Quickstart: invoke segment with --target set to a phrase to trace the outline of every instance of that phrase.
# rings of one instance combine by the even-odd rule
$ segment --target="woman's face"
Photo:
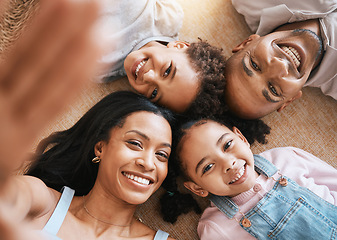
[[[95,149],[96,156],[100,156],[101,160],[97,179],[104,189],[116,198],[130,204],[140,204],[145,202],[161,185],[167,174],[168,164],[168,159],[171,152],[171,129],[169,123],[162,117],[150,112],[140,111],[129,115],[125,120],[122,127],[116,126],[111,130],[109,142],[102,141],[96,144]]]
[[[254,185],[256,177],[256,173],[254,169],[254,159],[249,144],[239,130],[235,128],[232,131],[225,126],[213,121],[206,121],[202,124],[193,125],[181,141],[182,147],[179,156],[181,159],[185,170],[192,181],[185,182],[184,185],[190,190],[196,194],[204,197],[211,193],[222,196],[235,196],[242,192],[249,190]]]

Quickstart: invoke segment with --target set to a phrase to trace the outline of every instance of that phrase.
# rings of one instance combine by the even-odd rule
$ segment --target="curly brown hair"
[[[223,97],[226,81],[224,73],[225,71],[226,60],[223,54],[223,50],[222,49],[211,45],[205,41],[200,40],[200,41],[192,43],[187,50],[187,54],[191,62],[192,66],[197,73],[200,80],[200,85],[199,92],[195,99],[184,113],[190,117],[194,118],[202,116],[203,117],[211,116],[224,110]]]
[[[194,119],[205,118],[209,118],[226,119],[227,122],[231,122],[233,126],[238,126],[250,143],[256,141],[266,144],[266,137],[270,132],[270,127],[260,119],[245,120],[234,115],[230,112],[224,98],[226,83],[225,73],[226,67],[226,60],[223,54],[223,50],[199,39],[200,41],[192,43],[187,50],[187,54],[191,62],[192,66],[197,73],[200,80],[200,87],[199,92],[194,100],[183,114],[186,117]]]

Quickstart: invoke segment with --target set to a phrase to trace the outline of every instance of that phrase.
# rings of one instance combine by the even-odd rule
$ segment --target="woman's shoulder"
[[[152,229],[146,225],[138,219],[138,220],[135,224],[136,229],[137,227],[137,231],[135,232],[139,233],[139,236],[137,238],[138,240],[141,236],[141,238],[154,240],[156,235],[158,231],[156,231]],[[156,239],[157,240],[165,240],[162,237],[158,238],[158,235]],[[167,239],[170,240],[174,240],[174,238],[172,238],[168,237]],[[159,232],[162,233],[162,231]],[[159,235],[161,235],[160,233]]]

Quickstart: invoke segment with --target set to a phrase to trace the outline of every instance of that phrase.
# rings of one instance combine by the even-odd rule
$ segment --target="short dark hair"
[[[109,94],[96,104],[73,126],[67,130],[54,133],[40,142],[37,148],[34,161],[27,173],[27,174],[41,179],[48,186],[60,192],[63,186],[67,186],[75,190],[75,195],[85,195],[90,191],[94,184],[97,176],[98,168],[98,164],[92,164],[91,160],[95,157],[94,148],[99,141],[108,141],[110,137],[110,130],[115,127],[120,127],[128,116],[134,112],[143,111],[151,112],[164,117],[171,125],[174,118],[172,112],[156,105],[152,103],[143,96],[129,91],[121,91]]]

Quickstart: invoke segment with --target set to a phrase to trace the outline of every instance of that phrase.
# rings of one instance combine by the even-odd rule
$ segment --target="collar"
[[[236,203],[233,202],[230,197],[224,196],[220,196],[211,194],[210,199],[211,202],[221,211],[229,218],[232,219],[236,214],[239,210],[239,208]],[[263,157],[259,155],[254,155],[254,163],[255,169],[259,174],[264,175],[267,177],[271,177],[272,176],[278,171],[274,164],[273,164],[269,161]]]

